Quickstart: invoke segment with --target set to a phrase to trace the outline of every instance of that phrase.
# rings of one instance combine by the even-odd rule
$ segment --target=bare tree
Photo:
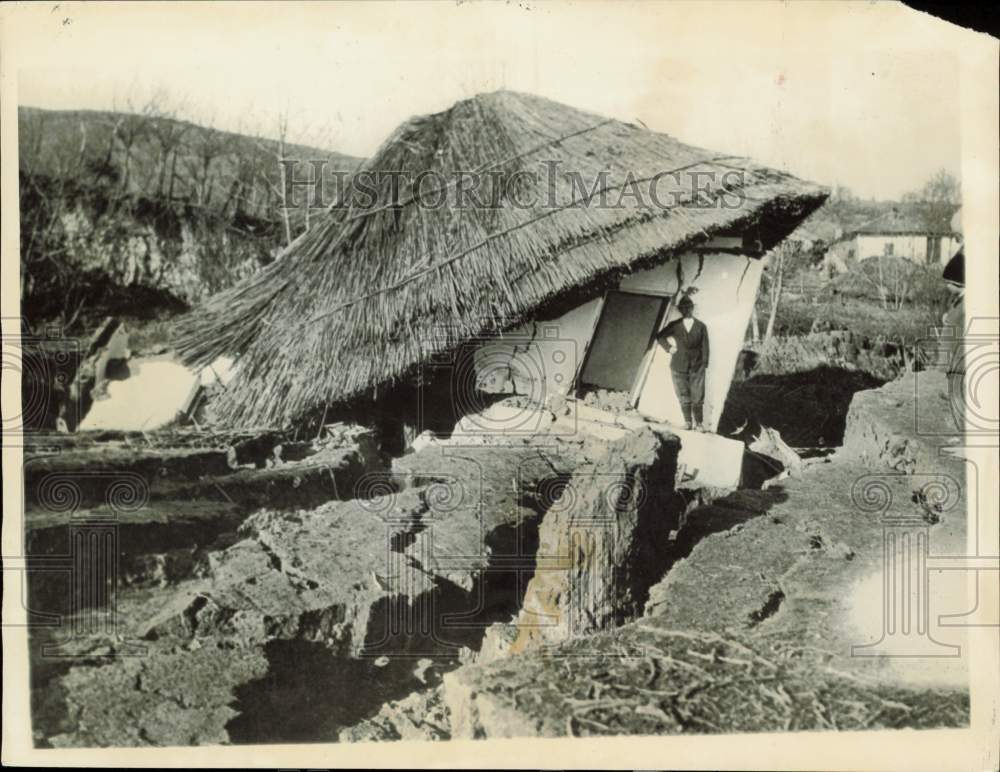
[[[259,175],[264,193],[268,200],[267,210],[277,206],[286,244],[310,229],[312,222],[312,208],[322,207],[325,159],[304,159],[301,154],[301,150],[288,142],[292,122],[286,109],[277,117],[273,134],[277,139],[261,139],[257,141],[257,148],[276,163],[266,163],[260,167]],[[302,122],[295,122],[295,135],[299,137],[309,137],[305,144],[317,147],[330,147],[332,131],[327,127],[310,126]],[[293,215],[301,209],[301,217]]]
[[[122,152],[120,183],[120,194],[124,196],[129,194],[133,171],[133,155],[139,142],[149,134],[150,117],[154,109],[153,98],[141,104],[131,96],[125,99],[124,110],[119,110],[116,104],[113,115],[112,137]]]
[[[288,110],[284,110],[277,116],[275,124],[277,138],[272,140],[261,136],[267,130],[256,129],[245,132],[250,136],[255,136],[254,146],[260,158],[267,159],[262,163],[255,162],[255,179],[260,181],[265,194],[264,210],[269,212],[272,207],[272,202],[276,202],[283,233],[283,240],[286,246],[294,240],[288,186],[288,174],[287,139],[289,124]],[[272,158],[277,167],[277,174],[273,174]]]
[[[228,151],[229,137],[213,127],[214,120],[207,124],[192,127],[190,144],[191,156],[186,159],[187,170],[192,179],[196,204],[202,207],[208,207],[211,202],[215,181],[213,163]]]
[[[228,196],[222,210],[235,215],[241,212],[254,218],[268,215],[270,190],[266,185],[258,185],[260,166],[269,164],[270,152],[264,145],[262,140],[257,139],[251,142],[241,141],[233,143],[230,151],[233,172]],[[249,121],[241,121],[234,131],[243,138],[256,136],[258,132]],[[258,194],[262,188],[268,197],[263,201],[258,200]]]
[[[790,269],[790,265],[795,248],[789,241],[782,241],[769,252],[769,263],[766,268],[765,275],[769,305],[768,319],[764,333],[763,342],[766,343],[772,338],[778,311],[783,292],[786,272]]]
[[[756,302],[755,301],[751,314],[751,322],[750,326],[751,332],[751,341],[756,344],[760,342],[760,332],[758,315]]]
[[[45,133],[49,115],[46,111],[29,109],[25,110],[19,109],[18,121],[19,165],[22,170],[41,170],[44,151]]]
[[[149,132],[158,152],[156,157],[157,179],[155,191],[157,197],[165,195],[167,199],[172,201],[178,156],[183,145],[185,137],[192,128],[190,124],[177,120],[177,115],[183,103],[170,104],[164,97],[153,100],[150,111]]]
[[[926,227],[933,231],[946,229],[957,206],[961,204],[961,185],[959,179],[946,169],[941,168],[929,178],[919,190],[904,194],[902,201],[913,204],[920,204]]]
[[[857,272],[864,282],[874,290],[878,297],[881,308],[885,310],[900,310],[910,293],[916,266],[903,258],[878,256],[864,260],[857,268]]]
[[[69,327],[76,321],[83,307],[85,293],[75,279],[64,231],[64,222],[69,213],[70,189],[85,174],[87,167],[89,140],[86,123],[80,119],[75,128],[78,139],[60,129],[44,111],[27,113],[24,120],[19,122],[19,142],[26,152],[20,159],[21,279],[21,298],[28,297],[37,290],[50,289],[61,299],[60,322],[63,327]]]
[[[280,203],[279,209],[284,230],[285,245],[290,245],[293,239],[290,215],[291,209],[288,194],[288,174],[286,150],[289,117],[287,109],[279,113],[277,120],[277,141],[272,143],[272,149],[278,165],[279,181],[275,191],[276,197]],[[265,171],[263,177],[267,184],[274,186]]]

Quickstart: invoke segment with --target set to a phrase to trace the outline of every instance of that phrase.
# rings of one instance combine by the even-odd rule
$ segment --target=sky
[[[32,40],[18,51],[18,104],[52,108],[123,109],[158,92],[178,107],[179,116],[227,129],[274,136],[278,115],[288,112],[290,139],[359,156],[370,156],[395,127],[412,115],[443,110],[459,99],[500,88],[536,93],[583,109],[649,126],[688,143],[754,159],[826,185],[846,185],[863,197],[894,198],[919,187],[940,167],[958,174],[962,165],[960,119],[963,74],[953,26],[890,2],[743,2],[705,4],[680,2],[492,3],[485,2],[409,4],[382,3],[114,4],[35,4],[20,19]]]

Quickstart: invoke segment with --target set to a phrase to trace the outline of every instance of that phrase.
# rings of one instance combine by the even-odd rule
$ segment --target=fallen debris
[[[746,457],[766,468],[760,490],[686,486],[680,465],[686,436],[645,420],[561,406],[536,439],[468,432],[428,439],[421,448],[387,464],[370,432],[336,424],[309,441],[266,432],[222,438],[178,434],[175,448],[159,447],[157,433],[108,435],[115,447],[80,439],[28,469],[32,543],[40,556],[66,551],[67,514],[41,507],[45,478],[86,468],[133,474],[149,483],[149,500],[121,518],[123,604],[132,637],[149,648],[147,664],[95,666],[108,641],[79,642],[82,663],[54,676],[70,693],[67,715],[48,718],[43,735],[54,745],[212,743],[257,739],[368,740],[961,725],[968,718],[968,698],[959,690],[924,691],[885,676],[878,662],[847,657],[858,626],[843,600],[845,586],[864,586],[878,569],[881,522],[851,501],[852,482],[869,471],[853,442],[825,463],[789,474],[798,457],[775,430],[765,429]],[[320,673],[349,689],[364,682],[367,696],[358,709],[271,723],[275,709],[315,687],[301,672],[301,656],[315,657]],[[222,666],[219,652],[240,663],[216,678],[216,688],[189,705],[160,676],[190,656],[195,680]],[[912,477],[894,476],[892,507],[931,520],[936,503],[912,491]],[[98,482],[79,483],[79,513],[103,517],[111,511]],[[123,690],[121,715],[97,716],[106,688]],[[932,526],[957,544],[961,525],[946,517]],[[111,726],[132,716],[131,728]],[[576,433],[562,433],[572,418]]]
[[[385,704],[376,715],[340,732],[338,738],[342,742],[357,742],[403,740],[434,741],[450,739],[451,735],[450,718],[447,706],[444,704],[440,688],[416,692],[401,700]]]
[[[91,336],[81,353],[81,358],[69,386],[63,417],[68,431],[75,431],[89,411],[94,400],[106,396],[110,373],[119,377],[128,374],[127,361],[130,355],[126,327],[117,319],[107,316]]]
[[[832,670],[790,660],[780,651],[743,637],[664,628],[652,622],[640,622],[613,631],[566,642],[545,655],[464,667],[445,675],[443,693],[450,717],[452,738],[560,737],[627,734],[646,735],[888,728],[958,727],[967,725],[969,698],[964,692],[906,689],[839,674]]]
[[[773,459],[779,463],[780,467],[776,473],[786,470],[790,476],[797,476],[801,474],[802,468],[802,461],[798,454],[784,442],[779,432],[775,429],[766,426],[761,428],[759,435],[749,446],[750,450]]]

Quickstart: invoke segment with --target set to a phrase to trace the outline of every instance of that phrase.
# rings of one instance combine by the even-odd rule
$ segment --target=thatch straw
[[[443,113],[411,119],[395,131],[349,185],[347,207],[331,210],[322,223],[300,238],[279,261],[239,285],[210,299],[181,322],[177,346],[188,363],[204,364],[223,354],[239,356],[239,372],[221,399],[220,416],[235,425],[288,424],[308,411],[348,400],[405,377],[431,355],[452,350],[469,339],[495,334],[531,317],[538,308],[567,293],[664,260],[673,252],[715,233],[771,217],[789,223],[785,233],[826,199],[824,189],[741,159],[719,156],[635,126],[605,119],[534,96],[498,91],[458,103]],[[650,206],[620,194],[628,184],[679,170],[696,171],[712,202],[739,192],[739,207],[706,206],[685,193],[691,186],[661,177],[657,189],[662,203],[672,191],[681,194],[676,206]],[[498,194],[496,207],[455,206],[457,173],[473,171],[494,176],[479,192],[487,200]],[[602,171],[612,207],[597,206],[561,173],[579,173],[588,192]],[[408,185],[419,173],[439,173],[449,205],[431,208],[427,202],[443,193],[425,180],[418,193]],[[551,189],[542,162],[558,162],[558,174]],[[401,173],[399,194],[391,195],[392,179],[385,172]],[[367,182],[377,183],[374,204],[363,192]],[[514,202],[533,198],[539,204],[527,210]]]

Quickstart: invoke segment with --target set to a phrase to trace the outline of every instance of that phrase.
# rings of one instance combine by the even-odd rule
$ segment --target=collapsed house
[[[598,405],[616,404],[658,421],[681,422],[665,351],[655,343],[655,334],[678,314],[673,306],[680,295],[692,296],[712,342],[706,378],[706,426],[716,428],[756,296],[767,252],[824,201],[826,190],[750,161],[685,145],[666,135],[581,111],[540,97],[501,91],[458,102],[446,111],[413,118],[399,127],[355,176],[327,218],[292,244],[282,258],[233,288],[217,295],[180,322],[178,350],[187,363],[203,366],[224,355],[237,358],[237,373],[215,407],[220,419],[235,426],[283,425],[373,406],[413,437],[425,429],[444,428],[489,404],[490,395],[514,394],[534,403],[598,394]]]
[[[160,716],[164,680],[212,684],[212,717],[179,704],[157,740],[166,743],[253,739],[281,713],[296,721],[326,720],[328,710],[288,711],[268,701],[273,685],[305,672],[309,696],[320,692],[343,707],[343,693],[401,694],[434,669],[532,652],[637,620],[671,563],[689,510],[738,483],[746,447],[741,440],[676,429],[680,416],[666,354],[654,340],[682,295],[693,298],[711,339],[705,419],[716,428],[770,249],[826,198],[822,189],[747,161],[690,147],[663,135],[525,95],[502,92],[477,97],[403,124],[358,173],[328,215],[261,272],[213,298],[180,322],[176,348],[188,367],[212,369],[222,356],[234,358],[234,370],[221,372],[211,411],[233,437],[197,439],[213,446],[170,449],[121,447],[116,452],[145,483],[148,500],[113,550],[126,559],[129,586],[160,581],[164,593],[123,617],[150,655],[75,671],[65,684],[76,728],[53,728],[53,744],[129,744],[145,743],[146,719],[105,722],[107,687],[128,703],[131,716]],[[28,515],[36,545],[59,545],[67,513],[46,512],[46,480],[75,471],[83,454],[62,453],[29,467],[25,488],[35,493]],[[271,431],[318,422],[329,436],[332,422],[347,418],[406,438],[414,453],[398,454],[365,426],[352,439]],[[359,716],[343,716],[307,735],[281,726],[274,738],[330,737],[331,727],[356,724]],[[170,523],[168,547],[148,548],[149,523]],[[93,475],[82,506],[98,508],[111,498]],[[36,580],[34,592],[44,599],[76,596]],[[244,728],[230,720],[237,689]],[[440,431],[431,444],[413,442],[427,430]],[[301,667],[305,651],[327,668]],[[156,672],[135,677],[140,658]]]

